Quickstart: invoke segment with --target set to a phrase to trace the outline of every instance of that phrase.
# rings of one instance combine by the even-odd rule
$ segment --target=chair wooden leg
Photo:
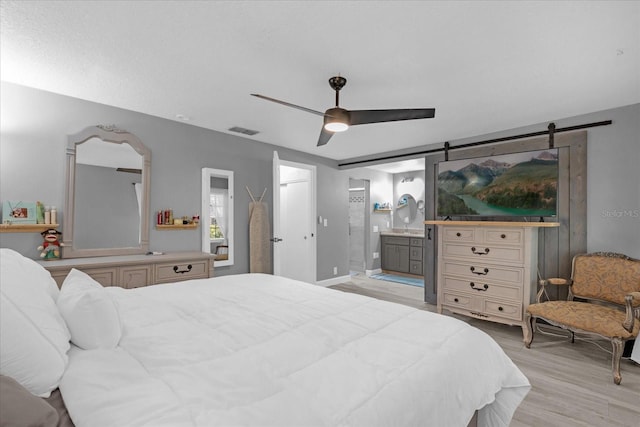
[[[526,348],[530,348],[531,343],[533,339],[533,323],[535,320],[528,311],[525,314],[525,321],[522,327],[523,331],[523,340]]]
[[[618,386],[621,382],[620,365],[620,361],[623,351],[624,345],[624,341],[618,338],[614,338],[611,340],[613,349],[612,356],[612,367],[614,382]]]

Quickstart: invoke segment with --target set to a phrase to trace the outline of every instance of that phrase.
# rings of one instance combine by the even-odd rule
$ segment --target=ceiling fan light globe
[[[350,115],[348,111],[343,109],[339,107],[334,107],[326,111],[324,117],[324,130],[331,132],[341,132],[345,131],[349,128],[350,120]]]
[[[338,122],[339,121],[335,121],[333,122],[329,122],[324,125],[324,127],[327,131],[334,132],[341,132],[346,131],[349,127],[346,123]]]

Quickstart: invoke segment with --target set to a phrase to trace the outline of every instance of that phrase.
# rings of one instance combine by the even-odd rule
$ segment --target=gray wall
[[[610,251],[622,253],[640,259],[640,167],[640,104],[633,105],[565,119],[553,120],[557,128],[561,128],[608,120],[612,120],[612,125],[589,128],[587,132],[587,251]],[[546,129],[548,122],[489,135],[473,138],[473,141]],[[452,141],[451,145],[457,145],[471,140]]]
[[[245,185],[258,195],[267,186],[265,201],[272,207],[272,153],[276,149],[283,160],[317,165],[318,214],[328,219],[328,227],[317,227],[318,280],[330,279],[333,275],[333,266],[338,266],[338,275],[348,275],[348,178],[338,169],[334,161],[283,148],[148,115],[2,82],[0,94],[0,199],[5,200],[39,200],[47,205],[64,206],[67,134],[73,134],[89,126],[99,124],[113,124],[134,134],[152,151],[150,215],[162,209],[171,208],[180,215],[191,215],[200,211],[201,170],[205,167],[235,171],[235,266],[216,268],[216,275],[248,272],[248,205],[250,200]],[[150,251],[199,251],[201,247],[201,230],[159,231],[152,227],[150,231]],[[37,246],[43,242],[37,233],[1,233],[0,247],[9,247],[33,259],[38,258]],[[155,225],[155,216],[149,222]]]
[[[552,119],[558,129],[568,127],[608,120],[612,120],[612,125],[587,128],[587,250],[591,252],[596,251],[611,251],[623,253],[636,258],[640,258],[640,167],[640,103],[632,105],[568,118]],[[451,146],[497,138],[546,130],[549,122],[539,123],[499,132],[450,141]],[[444,146],[443,144],[421,146],[394,152],[390,151],[376,155],[344,160],[345,162],[369,160],[390,155],[414,153]],[[352,171],[352,175],[358,174]]]
[[[371,183],[371,204],[380,196],[374,194],[374,180],[381,175],[369,170],[337,170],[337,162],[308,154],[138,113],[2,82],[0,92],[0,200],[39,200],[48,205],[63,206],[67,136],[94,124],[114,124],[135,134],[152,152],[151,189],[151,214],[170,207],[182,215],[200,212],[200,176],[202,167],[234,170],[236,187],[235,218],[236,262],[234,266],[218,268],[216,275],[248,272],[248,209],[249,197],[244,189],[247,185],[255,194],[267,187],[266,202],[272,205],[272,152],[276,149],[283,160],[317,165],[317,214],[328,220],[328,227],[317,226],[318,281],[333,278],[333,266],[338,266],[338,276],[348,275],[348,178],[369,179]],[[611,119],[613,125],[588,129],[588,251],[611,250],[640,258],[640,161],[640,103],[630,106],[554,121],[558,128]],[[200,230],[164,232],[151,228],[150,233],[150,249],[160,251],[200,250]],[[43,242],[37,233],[1,233],[0,246],[12,248],[31,258],[38,258],[37,246]],[[450,141],[452,145],[546,129],[547,122],[491,134]],[[372,232],[371,251],[379,251]],[[416,152],[428,146],[403,151]],[[380,218],[372,214],[372,225]]]

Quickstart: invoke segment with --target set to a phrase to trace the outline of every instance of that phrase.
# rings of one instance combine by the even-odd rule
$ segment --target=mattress
[[[529,382],[493,339],[480,330],[451,317],[266,274],[243,274],[131,289],[105,288],[115,303],[122,326],[122,337],[117,348],[85,350],[72,346],[67,368],[59,386],[75,426],[416,426],[465,426],[478,409],[478,426],[508,426],[514,411],[530,388]]]

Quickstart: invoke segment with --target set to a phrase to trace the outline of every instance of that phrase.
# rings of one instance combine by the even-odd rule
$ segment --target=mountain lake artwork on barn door
[[[442,217],[465,216],[494,216],[549,217],[556,216],[557,204],[558,162],[558,149],[550,149],[451,161],[439,162],[438,167],[438,187],[437,216]]]

